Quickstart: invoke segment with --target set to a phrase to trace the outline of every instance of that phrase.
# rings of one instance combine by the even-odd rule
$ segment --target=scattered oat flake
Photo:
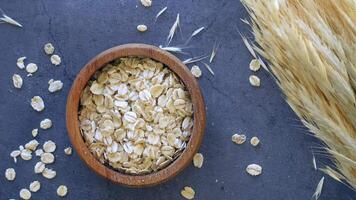
[[[36,191],[40,190],[41,185],[39,181],[33,181],[32,183],[31,181],[29,188],[31,192],[38,192]]]
[[[25,149],[27,149],[31,151],[35,151],[37,147],[39,144],[39,142],[38,141],[34,139],[35,140],[32,140],[25,144]]]
[[[44,50],[47,55],[52,55],[54,52],[54,46],[50,43],[48,43],[44,45]]]
[[[312,196],[312,198],[315,198],[313,199],[318,200],[321,194],[323,187],[324,181],[324,177],[322,177],[318,184],[314,193]]]
[[[251,60],[251,61],[249,65],[250,70],[251,70],[255,72],[259,70],[261,66],[261,65],[258,59],[255,59]]]
[[[19,193],[21,199],[28,200],[31,198],[31,192],[27,189],[21,189]]]
[[[37,162],[34,167],[34,172],[37,174],[42,173],[45,169],[45,164],[41,162]]]
[[[27,149],[23,149],[22,151],[21,149],[21,154],[20,155],[23,160],[31,160],[32,158],[31,151]]]
[[[71,155],[72,153],[72,148],[70,147],[68,147],[64,149],[64,153],[67,155]]]
[[[145,7],[150,7],[152,4],[152,0],[140,0],[142,5]]]
[[[68,190],[66,186],[64,185],[60,185],[57,189],[57,195],[61,197],[63,197],[67,195]]]
[[[53,170],[48,168],[45,168],[42,173],[43,176],[48,179],[52,179],[55,178],[56,174],[56,171]]]
[[[45,107],[43,99],[39,96],[34,96],[31,100],[31,105],[33,109],[39,112],[43,110]]]
[[[37,156],[40,156],[45,152],[41,149],[37,149],[35,152],[36,157]]]
[[[31,74],[35,73],[38,69],[38,66],[37,65],[33,63],[29,63],[26,67],[26,71],[30,74]]]
[[[58,91],[62,89],[63,85],[62,81],[58,80],[53,80],[52,78],[49,82],[49,86],[48,88],[49,92],[53,93]]]
[[[56,66],[60,65],[61,61],[61,59],[59,55],[53,54],[55,55],[52,55],[50,59],[52,64]]]
[[[8,181],[12,181],[15,180],[16,177],[16,173],[14,169],[12,168],[8,168],[7,170],[6,168],[5,175],[5,176]]]
[[[52,127],[52,121],[49,119],[47,118],[43,120],[40,122],[40,128],[43,129],[48,129]]]
[[[33,129],[32,132],[31,132],[33,137],[36,137],[38,134],[38,129],[36,128],[37,129]]]
[[[191,73],[192,73],[194,77],[198,78],[202,75],[202,71],[200,70],[199,66],[196,65],[192,66],[191,71]]]
[[[148,30],[146,29],[148,29],[146,25],[142,24],[141,24],[137,26],[137,30],[140,32],[144,32]]]
[[[203,155],[200,153],[196,153],[193,158],[193,163],[195,167],[200,168],[202,167],[204,159]]]
[[[21,89],[19,88],[21,88],[23,84],[23,80],[20,75],[16,74],[15,73],[12,77],[14,87],[17,88]]]
[[[191,187],[187,186],[181,191],[181,194],[184,198],[189,199],[189,200],[194,199],[195,193],[195,192]]]
[[[252,146],[257,146],[260,142],[259,138],[255,136],[251,138],[250,142]]]
[[[17,163],[17,158],[21,153],[21,151],[19,150],[15,150],[11,152],[10,155],[14,160],[15,163]]]
[[[233,142],[237,144],[243,144],[246,140],[246,136],[243,134],[239,135],[241,134],[234,134],[234,136],[233,134],[231,138],[232,142]]]
[[[53,141],[49,140],[47,141],[43,144],[43,150],[46,152],[51,153],[55,151],[56,149],[56,145]]]
[[[25,68],[24,61],[26,58],[27,57],[21,57],[17,59],[17,64],[18,68],[23,69]]]
[[[260,85],[260,80],[257,76],[253,75],[252,74],[249,78],[249,81],[251,85],[255,87],[259,87]]]
[[[42,154],[41,155],[41,161],[45,164],[49,164],[53,163],[55,159],[53,154],[52,153],[48,153],[46,152]]]
[[[257,176],[261,174],[262,172],[262,167],[260,165],[256,164],[252,164],[248,165],[246,169],[247,173],[251,175],[252,176]]]

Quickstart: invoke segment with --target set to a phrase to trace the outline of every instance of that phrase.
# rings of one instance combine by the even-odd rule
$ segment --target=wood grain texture
[[[82,160],[94,171],[105,178],[117,183],[130,187],[144,187],[153,186],[167,181],[175,176],[190,164],[194,155],[198,150],[203,138],[206,121],[206,117],[204,100],[198,83],[189,70],[180,60],[173,55],[154,46],[143,44],[127,44],[114,47],[101,53],[88,62],[79,73],[73,83],[67,99],[66,112],[66,121],[68,133],[73,146]],[[100,163],[91,153],[85,144],[80,132],[79,128],[78,111],[81,94],[87,83],[94,73],[108,63],[118,58],[128,56],[143,56],[151,58],[164,64],[177,74],[183,82],[191,95],[194,113],[194,120],[193,131],[186,148],[181,155],[171,164],[162,170],[145,175],[131,175],[116,171]]]

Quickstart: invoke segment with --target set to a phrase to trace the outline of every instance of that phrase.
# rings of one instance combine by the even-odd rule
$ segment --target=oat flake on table
[[[152,0],[140,0],[142,5],[146,7],[150,7],[152,4]]]
[[[24,199],[25,200],[29,200],[31,197],[31,192],[27,189],[21,189],[19,193],[20,198]]]
[[[39,112],[43,110],[44,110],[45,106],[43,99],[39,96],[34,96],[31,100],[31,105],[33,109]]]
[[[27,57],[21,57],[17,59],[17,64],[18,68],[23,69],[25,68],[24,61],[26,58]]]
[[[12,77],[14,87],[19,89],[21,88],[23,84],[23,80],[21,76],[17,74],[14,74]]]
[[[52,64],[56,66],[60,65],[61,63],[61,57],[58,55],[55,54],[51,56],[50,59]]]
[[[40,122],[40,128],[43,129],[48,129],[52,127],[52,121],[49,119],[47,118],[43,120]]]
[[[189,200],[194,199],[195,195],[195,191],[193,190],[194,189],[188,186],[186,186],[186,188],[185,186],[181,192],[181,195],[185,198]]]
[[[196,153],[193,158],[193,163],[195,167],[200,168],[202,167],[204,159],[203,155],[200,153]]]
[[[246,169],[247,173],[251,175],[252,176],[257,176],[261,174],[262,172],[262,167],[260,165],[256,164],[252,164],[248,165]]]
[[[60,185],[57,189],[57,195],[61,197],[63,197],[67,195],[68,190],[67,186],[63,185]]]
[[[260,81],[259,77],[255,76],[256,75],[252,75],[249,77],[249,81],[251,85],[255,87],[259,87],[260,85]]]
[[[234,134],[234,136],[233,134],[231,138],[232,142],[233,142],[237,144],[243,144],[246,140],[246,136],[243,134]]]
[[[7,170],[6,168],[5,175],[5,176],[8,181],[12,181],[15,180],[16,176],[16,171],[12,168],[8,168]]]
[[[144,32],[148,30],[146,29],[148,29],[146,25],[142,24],[141,24],[137,26],[137,30],[141,32]]]
[[[54,45],[53,47],[52,43],[48,43],[44,45],[44,50],[47,55],[52,55],[54,52]]]
[[[62,81],[58,80],[56,80],[50,79],[48,83],[49,85],[48,89],[49,91],[49,92],[53,93],[62,89],[63,85]]]
[[[31,74],[35,73],[38,69],[38,66],[37,65],[33,63],[29,63],[26,67],[26,71],[30,74]]]
[[[39,181],[33,181],[32,183],[31,181],[29,188],[31,192],[38,192],[36,191],[40,190],[41,185]]]

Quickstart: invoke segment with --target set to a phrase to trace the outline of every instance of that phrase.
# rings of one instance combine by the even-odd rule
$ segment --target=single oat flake
[[[234,136],[233,134],[231,138],[232,142],[233,142],[237,144],[243,144],[246,140],[246,136],[243,134],[239,135],[241,134],[234,134]]]
[[[43,120],[40,122],[40,128],[43,129],[48,129],[52,127],[52,121],[49,119],[47,118]]]
[[[203,155],[200,153],[196,153],[194,157],[193,158],[193,163],[195,167],[200,168],[202,167],[204,159]]]
[[[21,151],[19,150],[15,150],[11,152],[10,155],[13,159],[16,164],[17,162],[17,158],[21,153]]]
[[[42,154],[41,155],[41,162],[43,162],[45,164],[49,164],[53,163],[55,159],[53,154],[52,153],[48,153],[46,152]]]
[[[140,25],[138,25],[137,28],[138,31],[143,32],[147,31],[147,29],[148,29],[146,25],[142,24]]]
[[[32,151],[35,151],[37,147],[39,144],[39,142],[38,141],[34,139],[35,140],[32,140],[25,144],[25,149]]]
[[[31,192],[27,189],[21,189],[19,193],[21,199],[28,200],[31,198]]]
[[[256,75],[252,75],[249,77],[249,81],[251,85],[255,87],[259,87],[260,85],[260,81],[259,77],[255,76]]]
[[[58,80],[55,80],[51,79],[50,81],[49,79],[48,85],[49,83],[49,87],[48,88],[49,92],[53,93],[62,89],[63,85],[62,81]]]
[[[43,176],[48,179],[52,179],[55,178],[56,174],[56,171],[53,170],[48,168],[45,168],[42,173]]]
[[[72,153],[72,148],[70,147],[68,147],[64,149],[64,153],[67,155],[71,155]]]
[[[188,186],[187,186],[181,191],[181,195],[185,198],[189,200],[194,199],[195,195],[195,191],[193,190],[194,189]]]
[[[19,89],[21,88],[23,84],[23,80],[21,76],[17,74],[14,74],[12,77],[14,87]]]
[[[246,169],[247,173],[251,175],[252,176],[257,176],[261,174],[262,172],[262,167],[260,165],[256,164],[252,164],[248,165]]]
[[[250,143],[252,146],[257,146],[260,142],[259,138],[255,136],[251,138]]]
[[[202,74],[202,72],[200,68],[198,67],[200,66],[194,65],[191,69],[191,73],[192,73],[194,77],[199,78]]]
[[[43,150],[48,153],[51,153],[55,151],[56,149],[56,145],[53,141],[49,140],[47,141],[43,144]]]
[[[35,73],[38,69],[38,66],[37,65],[33,63],[29,63],[26,67],[26,71],[30,74],[31,74]]]
[[[68,190],[66,186],[64,185],[60,185],[57,189],[57,195],[61,197],[63,197],[67,195]]]
[[[31,105],[33,109],[39,112],[43,110],[44,110],[45,107],[43,99],[39,96],[34,96],[31,100]]]
[[[38,192],[36,191],[40,190],[41,185],[39,181],[33,181],[32,183],[31,181],[29,188],[31,192]]]
[[[38,134],[38,129],[36,128],[37,129],[33,129],[32,132],[31,132],[33,137],[36,137]]]
[[[31,151],[27,149],[23,149],[22,151],[21,149],[21,154],[20,155],[23,160],[31,160],[32,158],[31,152],[32,153]]]
[[[5,176],[8,181],[12,181],[15,180],[16,177],[16,173],[14,169],[12,168],[8,168],[7,170],[6,168],[5,175]]]
[[[41,173],[45,170],[45,166],[46,167],[44,163],[40,162],[37,162],[34,167],[34,172],[37,174]]]
[[[152,4],[152,0],[140,0],[142,5],[146,7],[150,7]]]
[[[23,69],[25,68],[24,61],[26,58],[27,57],[21,57],[17,59],[17,64],[18,68]]]
[[[258,59],[255,59],[251,60],[251,61],[249,65],[250,70],[251,70],[255,72],[259,70],[261,66],[261,65]]]
[[[50,43],[48,43],[44,45],[44,50],[47,55],[52,55],[54,52],[54,46]]]
[[[55,54],[53,55],[52,55],[50,59],[52,64],[56,66],[60,65],[61,61],[61,60],[60,56],[59,56]]]

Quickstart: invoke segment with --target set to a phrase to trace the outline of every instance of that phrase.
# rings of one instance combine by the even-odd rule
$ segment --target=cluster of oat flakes
[[[131,174],[149,173],[163,168],[176,159],[182,152],[186,146],[192,131],[193,121],[193,108],[189,94],[184,85],[175,74],[161,63],[148,58],[126,57],[117,60],[105,66],[101,71],[96,73],[85,89],[81,97],[79,116],[81,132],[90,150],[100,162],[105,163],[118,170]]]
[[[40,159],[35,165],[33,169],[35,174],[40,174],[47,179],[51,179],[55,178],[57,174],[56,171],[47,166],[55,162],[55,157],[54,153],[56,149],[56,143],[50,140],[43,143],[42,148],[38,148],[40,144],[36,139],[33,139],[24,145],[20,145],[18,149],[11,152],[10,155],[16,164],[18,156],[19,157],[26,161],[33,159],[32,153]],[[41,184],[38,180],[31,182],[28,188],[24,188],[20,190],[19,195],[21,199],[31,199],[31,192],[36,192],[41,189]],[[38,64],[30,63],[25,66],[24,60],[25,62],[26,57],[20,57],[17,61],[17,66],[21,69],[25,69],[28,73],[28,77],[33,75],[38,69]],[[61,59],[57,54],[52,55],[54,52],[54,47],[50,42],[44,45],[44,50],[47,55],[51,55],[50,59],[52,64],[56,66],[61,63]],[[31,107],[36,111],[40,112],[45,109],[45,104],[43,99],[39,96],[34,96],[30,102]],[[52,93],[62,90],[63,84],[60,80],[51,79],[48,83],[49,84],[48,91]],[[24,82],[22,78],[19,74],[14,74],[12,78],[13,84],[15,88],[20,89],[22,88]],[[14,168],[8,168],[5,172],[5,176],[8,181],[14,181],[16,177],[16,172]],[[41,121],[39,125],[43,131],[52,127],[52,121],[47,118]],[[57,190],[57,194],[62,197],[66,196],[67,192],[67,188],[64,186],[59,186]],[[32,130],[32,136],[35,138],[38,136],[39,130],[36,128]],[[71,155],[72,151],[71,147],[69,147],[64,150],[65,155]]]

